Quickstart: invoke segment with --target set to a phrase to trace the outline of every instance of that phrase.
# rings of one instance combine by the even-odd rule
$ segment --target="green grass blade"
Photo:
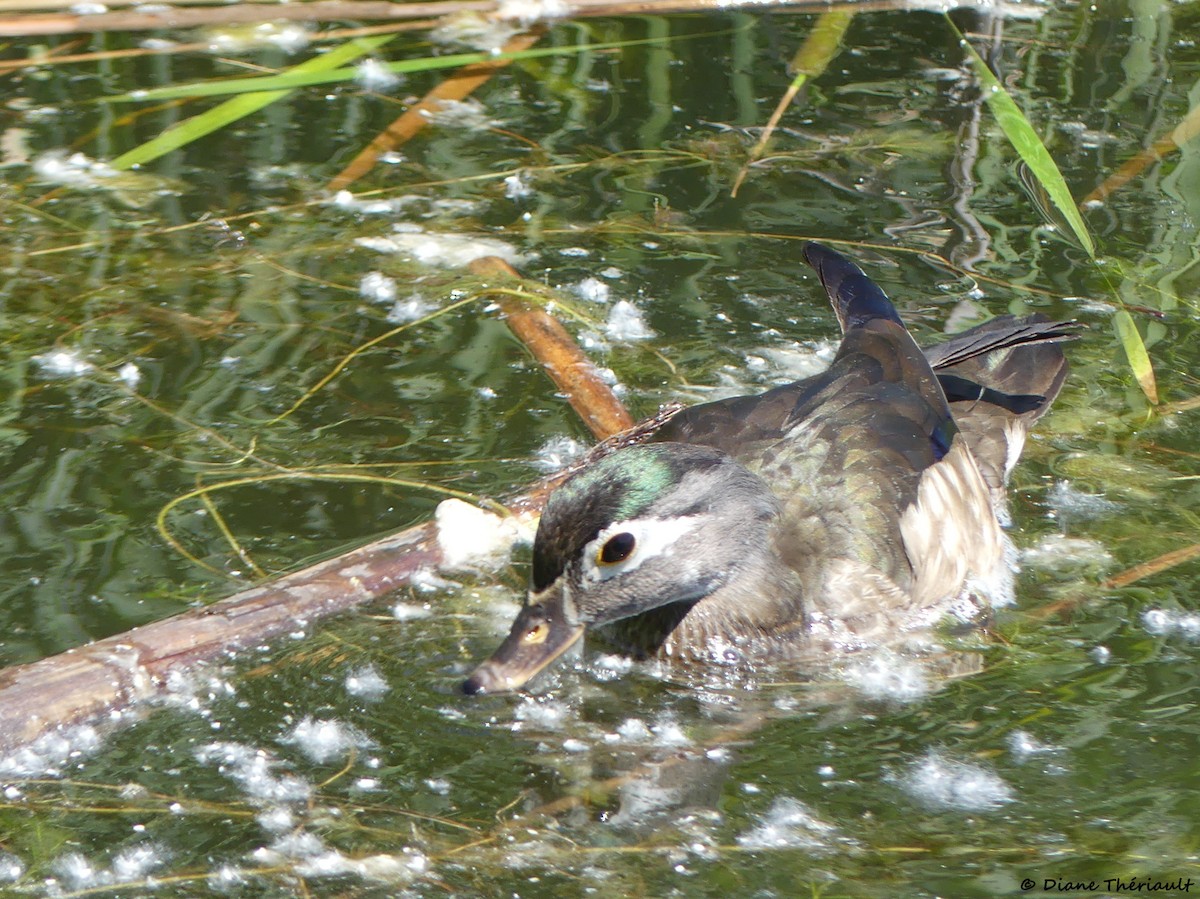
[[[1095,246],[1085,223],[1058,167],[1026,117],[986,64],[953,23],[946,17],[972,63],[982,87],[984,98],[1001,128],[1026,165],[1069,224],[1077,240],[1091,257],[1095,259]]]
[[[272,76],[223,79],[139,91],[105,98],[104,102],[140,102],[227,95],[251,92],[282,90],[354,80],[357,73],[354,68],[336,68],[331,66],[307,69],[298,66],[285,74]],[[594,51],[620,49],[639,45],[664,43],[660,37],[633,40],[530,49],[511,53],[494,54],[489,52],[462,53],[388,63],[383,67],[392,73],[404,74],[454,68],[487,62],[528,60]],[[729,30],[671,37],[672,41],[727,35]]]
[[[268,91],[258,91],[228,100],[210,110],[180,122],[149,141],[119,156],[110,163],[113,168],[121,170],[149,162],[212,133],[254,112],[287,95],[296,85],[292,84]],[[337,69],[346,63],[372,51],[394,39],[395,35],[384,35],[356,39],[297,65],[290,72],[273,80],[285,80],[294,75],[302,79],[307,74],[321,74],[330,69]]]
[[[1157,404],[1158,398],[1156,380],[1149,356],[1142,338],[1130,313],[1123,309],[1116,312],[1113,319],[1114,327],[1130,365],[1131,369],[1143,392],[1151,402]]]

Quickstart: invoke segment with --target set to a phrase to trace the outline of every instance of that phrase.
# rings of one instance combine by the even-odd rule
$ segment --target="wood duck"
[[[835,361],[824,373],[767,391],[693,406],[668,421],[648,443],[615,451],[566,481],[550,496],[535,536],[529,597],[502,646],[461,685],[468,694],[518,689],[592,628],[602,627],[621,652],[637,657],[660,655],[729,663],[774,656],[845,652],[894,644],[902,634],[930,626],[951,612],[966,620],[984,608],[1012,602],[1014,551],[1001,526],[1008,523],[1004,482],[1021,454],[1028,427],[1047,410],[1066,378],[1067,364],[1058,342],[1073,337],[1074,323],[1053,323],[1040,316],[996,318],[922,352],[884,293],[858,267],[826,247],[810,242],[803,252],[829,295],[843,334]]]

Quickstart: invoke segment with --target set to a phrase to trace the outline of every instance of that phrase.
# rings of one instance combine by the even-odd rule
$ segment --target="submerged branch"
[[[165,691],[170,673],[251,648],[324,618],[371,602],[407,585],[418,570],[436,568],[442,560],[435,523],[427,522],[215,603],[53,656],[0,671],[0,752],[24,745],[53,730],[112,718]],[[512,330],[529,348],[601,443],[583,464],[617,448],[646,439],[674,410],[636,426],[620,401],[598,377],[589,361],[557,320],[509,291],[497,300]],[[506,506],[513,515],[538,513],[552,489],[572,472],[568,470],[541,481]],[[485,257],[472,266],[477,274],[519,282],[520,275],[502,260]]]
[[[0,671],[0,751],[11,751],[57,729],[108,720],[166,692],[169,674],[261,645],[326,617],[351,610],[408,585],[416,572],[437,567],[442,558],[434,522],[426,522],[261,586],[248,589],[218,602],[47,658]],[[552,489],[576,469],[569,469],[540,481],[506,506],[513,515],[538,513]],[[675,410],[669,410],[596,446],[583,465],[615,449],[647,439]]]

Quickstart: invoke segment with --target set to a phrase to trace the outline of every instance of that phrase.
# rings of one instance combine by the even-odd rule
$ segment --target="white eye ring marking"
[[[699,522],[694,516],[662,519],[644,519],[616,522],[604,529],[584,547],[582,554],[583,581],[593,583],[603,581],[636,569],[646,561],[662,555],[682,537],[694,529]],[[616,562],[600,564],[598,560],[605,544],[614,537],[625,532],[634,538],[633,550],[623,559]]]

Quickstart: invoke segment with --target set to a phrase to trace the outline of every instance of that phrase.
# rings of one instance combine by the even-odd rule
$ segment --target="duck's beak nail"
[[[577,642],[584,632],[584,626],[569,624],[564,617],[560,598],[556,596],[548,600],[526,606],[518,616],[508,636],[490,659],[483,663],[460,687],[467,695],[512,691],[520,688]]]
[[[488,662],[481,666],[466,680],[461,685],[462,692],[467,695],[476,695],[485,693],[502,691],[502,686],[498,691],[497,677]]]

